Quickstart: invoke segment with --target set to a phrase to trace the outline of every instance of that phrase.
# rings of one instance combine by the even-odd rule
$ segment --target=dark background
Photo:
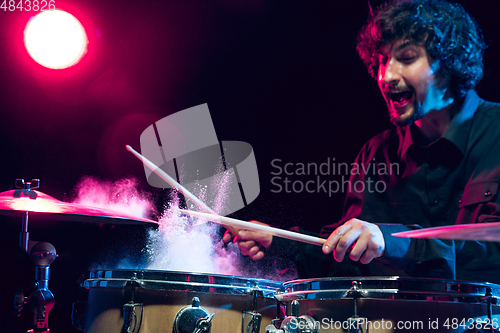
[[[368,6],[365,0],[309,1],[222,0],[210,2],[199,0],[171,1],[148,0],[96,1],[56,0],[56,8],[65,10],[77,17],[85,28],[89,41],[87,53],[77,65],[63,70],[52,70],[41,67],[30,58],[23,46],[23,30],[33,12],[0,12],[0,191],[12,189],[15,178],[41,178],[41,191],[61,200],[72,197],[75,186],[82,177],[88,175],[111,181],[133,176],[163,204],[161,191],[147,186],[142,164],[123,147],[128,143],[139,150],[139,135],[152,123],[170,114],[203,103],[208,104],[219,140],[248,142],[254,148],[260,179],[261,193],[253,203],[232,215],[245,220],[255,219],[283,228],[297,225],[316,232],[321,226],[341,218],[343,192],[330,197],[325,193],[273,193],[271,160],[280,159],[285,163],[323,163],[329,158],[341,163],[351,163],[364,142],[379,132],[390,127],[382,98],[355,51],[356,34],[367,18]],[[143,233],[136,227],[100,227],[90,223],[36,221],[29,224],[33,239],[51,241],[61,255],[53,265],[50,286],[58,302],[51,314],[51,326],[54,332],[69,331],[69,299],[76,298],[75,281],[89,263],[106,257],[125,244],[132,250],[141,246],[134,235]],[[14,291],[20,283],[29,291],[29,281],[34,277],[34,267],[17,247],[20,218],[1,217],[4,252],[10,254],[3,273],[2,312],[0,326],[2,332],[21,332],[30,326],[31,312],[26,308],[21,319],[14,318],[10,311]],[[493,2],[462,0],[465,7],[479,22],[489,46],[485,56],[485,77],[477,89],[482,98],[500,102],[497,90],[500,68],[497,60],[500,56],[497,12],[487,6]],[[289,176],[292,181],[314,180],[315,176]],[[85,257],[74,257],[76,247]]]

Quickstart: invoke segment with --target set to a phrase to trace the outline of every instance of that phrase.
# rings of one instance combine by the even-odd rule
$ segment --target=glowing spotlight
[[[86,52],[88,40],[83,27],[77,19],[69,13],[59,10],[52,10],[43,12],[31,18],[26,26],[24,33],[24,43],[27,50],[31,57],[38,63],[43,66],[53,69],[61,69],[76,65]]]

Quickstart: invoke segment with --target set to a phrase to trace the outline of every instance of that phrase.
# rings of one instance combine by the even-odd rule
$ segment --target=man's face
[[[379,58],[378,84],[386,102],[390,119],[393,124],[403,126],[411,123],[421,118],[431,111],[440,110],[454,102],[447,93],[449,89],[449,80],[445,80],[435,74],[437,63],[431,59],[422,45],[411,42],[406,39],[400,39],[390,44],[386,44],[380,51]]]

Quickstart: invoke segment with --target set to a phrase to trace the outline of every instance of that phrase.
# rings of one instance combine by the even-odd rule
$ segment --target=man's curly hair
[[[437,74],[445,78],[450,78],[452,90],[457,97],[463,97],[467,91],[474,88],[483,76],[483,53],[485,45],[481,31],[472,17],[460,5],[441,0],[394,0],[381,5],[375,12],[371,12],[368,21],[358,34],[357,50],[372,77],[377,80],[379,61],[378,54],[382,46],[402,38],[406,38],[417,43],[423,43],[430,57],[438,61]]]

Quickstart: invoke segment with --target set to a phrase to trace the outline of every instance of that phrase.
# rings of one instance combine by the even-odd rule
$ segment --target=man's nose
[[[393,61],[393,59],[389,60],[384,68],[383,67],[381,73],[381,78],[380,78],[385,84],[392,85],[397,85],[401,79],[401,75],[400,73],[398,64]]]

